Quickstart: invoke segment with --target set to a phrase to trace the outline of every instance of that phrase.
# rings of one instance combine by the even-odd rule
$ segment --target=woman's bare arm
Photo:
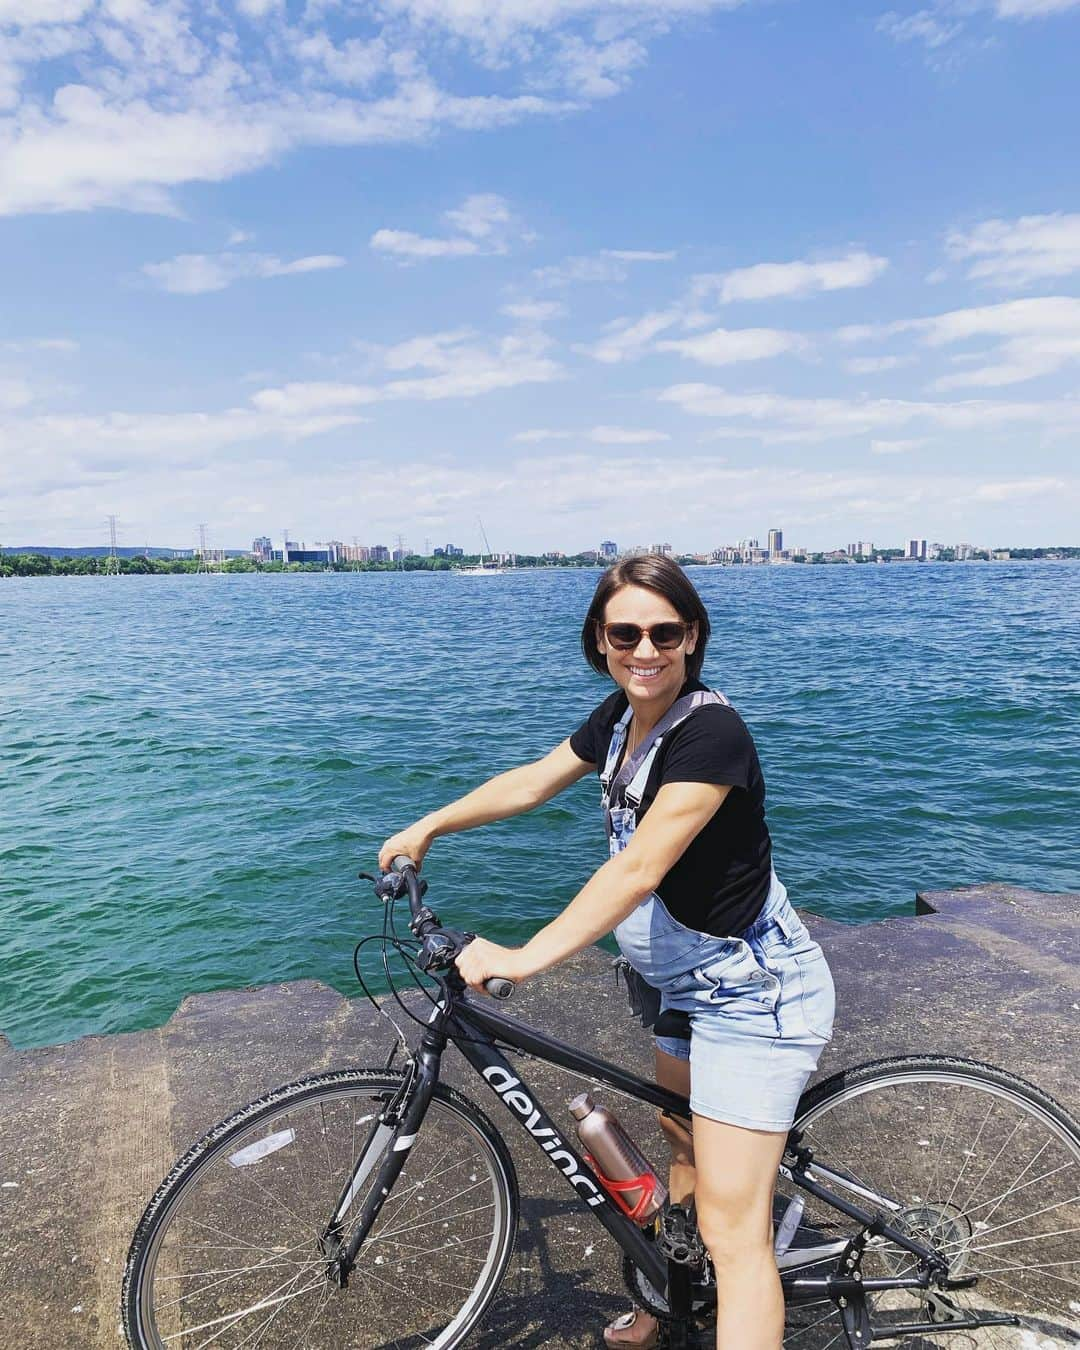
[[[457,959],[458,967],[469,986],[479,989],[491,975],[520,980],[558,964],[611,930],[652,892],[727,797],[730,787],[693,783],[675,783],[663,785],[624,850],[602,865],[565,909],[521,948],[505,948],[478,938],[468,945]]]
[[[542,758],[495,776],[464,796],[431,813],[386,841],[380,850],[379,866],[387,870],[395,856],[404,854],[419,864],[435,838],[469,829],[527,812],[542,804],[595,769],[595,765],[583,761],[572,751],[568,738]]]

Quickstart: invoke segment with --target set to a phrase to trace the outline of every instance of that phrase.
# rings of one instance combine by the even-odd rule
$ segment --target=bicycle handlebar
[[[405,855],[398,855],[392,859],[391,869],[402,877],[407,888],[413,929],[422,940],[429,932],[441,927],[435,915],[430,910],[423,917],[422,894],[415,861]],[[484,982],[485,991],[494,998],[504,1000],[512,997],[515,987],[514,982],[502,977],[492,977]],[[463,947],[474,935],[467,935]]]

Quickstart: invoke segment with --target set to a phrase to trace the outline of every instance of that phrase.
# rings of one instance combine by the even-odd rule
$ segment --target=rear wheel
[[[133,1347],[238,1350],[360,1350],[458,1347],[474,1329],[493,1298],[512,1252],[518,1215],[517,1177],[506,1146],[486,1116],[465,1097],[440,1083],[405,1165],[359,1254],[345,1290],[338,1287],[319,1242],[375,1119],[402,1084],[401,1076],[371,1070],[327,1074],[279,1089],[215,1127],[178,1162],[148,1206],[132,1242],[124,1279],[123,1314],[128,1341]],[[363,1198],[359,1193],[345,1219],[344,1241]]]
[[[874,1341],[925,1350],[1050,1350],[1080,1344],[1080,1128],[1053,1099],[1017,1077],[976,1062],[943,1057],[913,1056],[874,1062],[838,1073],[805,1095],[796,1122],[816,1159],[859,1186],[895,1201],[900,1209],[886,1214],[894,1224],[947,1257],[952,1276],[978,1277],[974,1288],[948,1292],[896,1291],[870,1296]],[[852,1222],[810,1196],[789,1252],[779,1263],[809,1275],[828,1275],[836,1269],[835,1245],[852,1234]],[[785,1350],[827,1350],[847,1344],[833,1303],[790,1305],[784,1341]],[[870,1240],[862,1266],[863,1278],[911,1274],[917,1262],[908,1252],[881,1240]],[[1011,1316],[1019,1324],[950,1330],[950,1321]],[[796,1195],[798,1189],[780,1182],[778,1212]],[[845,1197],[873,1212],[878,1206],[850,1191]],[[930,1326],[925,1332],[900,1334],[904,1324]]]

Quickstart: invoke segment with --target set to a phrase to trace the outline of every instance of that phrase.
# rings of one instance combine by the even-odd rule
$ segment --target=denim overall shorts
[[[737,935],[724,938],[688,928],[673,917],[654,891],[615,928],[615,936],[621,952],[644,979],[661,993],[661,1010],[675,1009],[689,1014],[690,1040],[658,1036],[658,1049],[690,1062],[692,1112],[746,1128],[776,1132],[789,1130],[802,1092],[832,1032],[835,1001],[832,979],[825,957],[788,900],[787,891],[774,872],[764,906],[752,925]],[[616,773],[632,717],[630,708],[616,726],[600,778],[605,822],[611,857],[624,850],[633,833],[648,777],[664,736],[700,706],[729,701],[714,691],[698,691],[680,698],[653,730],[652,738]]]

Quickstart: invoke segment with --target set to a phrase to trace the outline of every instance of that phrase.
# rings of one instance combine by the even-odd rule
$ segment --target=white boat
[[[486,546],[488,555],[492,561],[486,565],[484,560],[485,554],[481,548],[478,566],[456,568],[456,573],[460,576],[489,576],[506,574],[507,569],[497,565],[494,561],[491,549],[482,522],[478,516],[478,521],[484,545]]]

